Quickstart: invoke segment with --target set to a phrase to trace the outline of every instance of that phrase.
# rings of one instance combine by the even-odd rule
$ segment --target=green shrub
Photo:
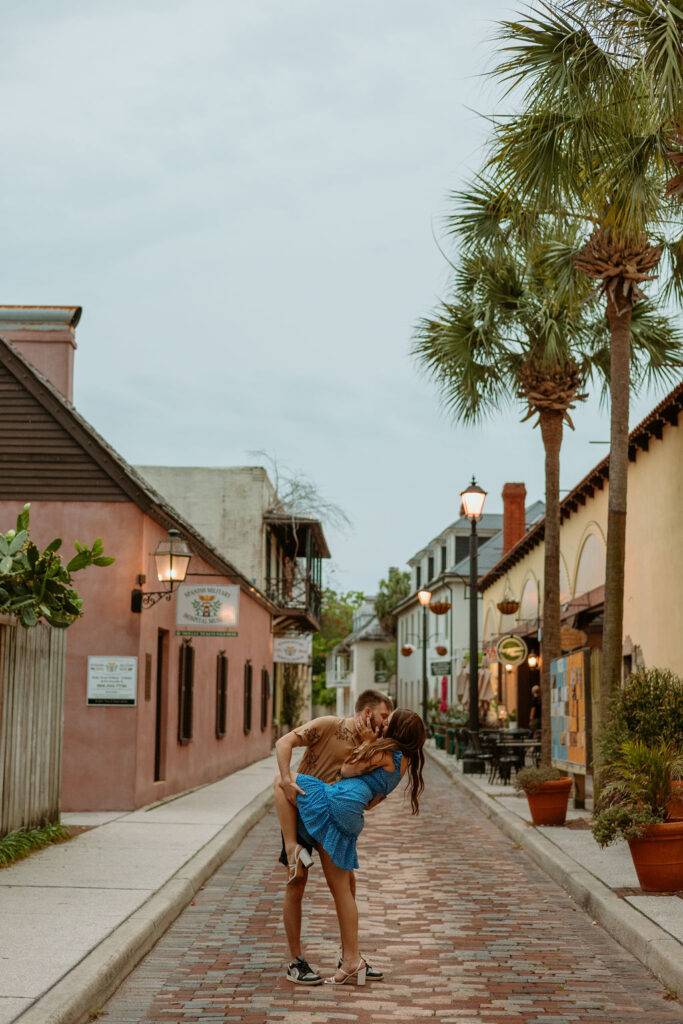
[[[529,767],[520,769],[515,775],[513,781],[514,788],[518,791],[531,792],[535,792],[539,790],[545,782],[554,781],[567,777],[561,771],[553,767]]]
[[[61,842],[70,838],[68,830],[59,823],[48,823],[42,826],[31,828],[23,828],[8,833],[0,839],[0,867],[5,867],[18,860],[25,858],[35,851],[51,844]]]
[[[640,669],[629,680],[625,687],[617,691],[611,700],[607,719],[603,731],[601,745],[601,759],[603,764],[609,764],[619,759],[621,746],[629,740],[639,740],[651,747],[656,747],[663,741],[683,750],[683,680],[668,669]]]
[[[665,820],[665,816],[654,812],[646,808],[640,809],[617,805],[605,809],[596,815],[591,827],[592,834],[596,841],[602,848],[621,838],[628,840],[639,838],[643,835],[649,825],[660,823]]]

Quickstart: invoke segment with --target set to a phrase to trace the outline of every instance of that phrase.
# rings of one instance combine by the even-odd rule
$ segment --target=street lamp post
[[[484,763],[478,752],[479,714],[478,705],[479,697],[478,674],[478,604],[477,535],[476,524],[482,513],[486,492],[477,485],[473,476],[470,486],[461,495],[465,515],[471,520],[470,549],[470,630],[469,703],[469,737],[468,746],[463,756],[463,774],[481,773],[484,769]]]
[[[421,589],[418,593],[418,600],[422,608],[422,714],[423,720],[426,726],[428,719],[428,687],[427,664],[427,609],[431,599],[431,592]]]

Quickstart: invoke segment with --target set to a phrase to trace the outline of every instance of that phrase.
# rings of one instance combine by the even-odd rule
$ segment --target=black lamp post
[[[428,687],[427,664],[427,609],[431,599],[431,592],[421,589],[418,593],[418,600],[422,608],[422,675],[423,679],[422,688],[422,715],[425,725],[427,725],[428,719]]]
[[[478,601],[477,538],[476,523],[481,516],[487,492],[478,487],[473,476],[470,486],[461,495],[464,512],[471,522],[470,549],[470,639],[469,648],[470,652],[469,705],[469,737],[468,746],[463,756],[463,773],[468,774],[484,772],[484,763],[478,752],[479,714],[478,706],[479,698],[478,673]]]

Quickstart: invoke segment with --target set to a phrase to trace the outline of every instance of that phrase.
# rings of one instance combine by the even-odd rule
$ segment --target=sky
[[[445,225],[450,193],[464,185],[482,163],[487,123],[478,115],[502,110],[500,99],[484,72],[495,62],[494,23],[515,8],[495,0],[201,0],[118,0],[115,4],[54,0],[28,0],[3,12],[3,136],[0,199],[3,232],[2,303],[82,305],[75,376],[75,406],[132,464],[228,466],[260,463],[251,453],[264,449],[287,472],[313,480],[326,500],[342,507],[352,522],[350,530],[326,529],[332,556],[325,579],[337,589],[373,592],[390,565],[400,566],[458,516],[459,494],[473,475],[488,492],[486,511],[501,511],[503,483],[524,480],[530,503],[544,494],[541,438],[515,407],[473,429],[452,424],[409,354],[414,325],[447,294],[449,268],[437,244],[448,247]],[[561,486],[569,490],[607,451],[608,415],[595,398],[581,410],[563,448]],[[631,425],[641,420],[668,389],[660,388],[633,401]]]

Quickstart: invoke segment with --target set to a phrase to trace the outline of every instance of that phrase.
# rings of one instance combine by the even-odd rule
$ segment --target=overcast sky
[[[315,480],[324,496],[345,508],[354,525],[348,535],[328,530],[333,557],[329,579],[338,587],[372,592],[389,565],[400,565],[458,515],[459,494],[473,473],[490,494],[486,511],[500,511],[503,482],[523,479],[531,501],[543,495],[543,461],[540,436],[513,411],[475,430],[452,426],[442,414],[433,388],[419,377],[409,356],[412,327],[446,292],[447,268],[432,235],[442,238],[449,194],[480,165],[485,126],[474,112],[496,109],[496,95],[480,75],[491,64],[493,23],[514,8],[497,0],[123,0],[111,3],[26,0],[3,11],[2,140],[3,303],[81,304],[74,399],[80,411],[132,464],[249,465],[249,450],[266,449],[284,465]],[[588,443],[609,438],[607,418],[594,401],[579,417],[563,451],[562,487],[570,488],[608,449]],[[661,390],[634,403],[632,425],[660,398]]]

